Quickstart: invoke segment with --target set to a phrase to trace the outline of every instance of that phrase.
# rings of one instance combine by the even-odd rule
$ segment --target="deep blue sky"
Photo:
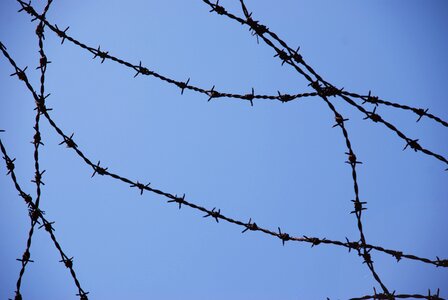
[[[75,140],[86,155],[117,173],[175,194],[187,194],[186,199],[209,208],[219,207],[223,214],[245,221],[251,217],[260,225],[276,230],[277,226],[292,234],[355,240],[359,236],[352,211],[353,187],[341,130],[332,128],[334,117],[321,98],[311,98],[287,103],[256,101],[253,108],[244,101],[220,99],[208,103],[206,97],[187,90],[181,97],[178,89],[154,78],[140,76],[133,80],[133,71],[110,61],[101,64],[85,51],[67,42],[60,46],[60,40],[47,29],[45,44],[50,63],[47,73],[48,106],[54,109],[50,114],[66,133],[75,132]],[[42,119],[41,167],[46,170],[41,205],[49,220],[55,221],[56,234],[67,254],[75,257],[74,266],[82,285],[92,299],[326,299],[343,299],[372,293],[377,285],[360,257],[341,248],[324,245],[312,248],[308,244],[286,243],[252,231],[241,235],[241,228],[215,221],[187,208],[180,209],[154,194],[140,192],[107,177],[90,178],[91,170],[70,150],[57,145],[62,139]],[[365,95],[369,90],[383,98],[426,109],[447,121],[446,81],[448,77],[448,4],[444,1],[312,1],[246,2],[256,18],[273,30],[293,47],[301,46],[302,55],[328,82]],[[259,94],[293,93],[311,91],[306,81],[286,65],[282,66],[269,47],[249,34],[248,29],[222,16],[208,13],[209,7],[200,1],[54,1],[48,16],[49,21],[63,27],[70,26],[69,33],[81,41],[132,62],[140,62],[166,76],[206,88],[216,85],[219,91],[247,94],[253,86]],[[336,108],[351,120],[346,124],[358,158],[365,163],[358,168],[361,199],[369,202],[364,217],[365,235],[370,243],[426,257],[448,257],[446,166],[433,158],[403,148],[405,143],[382,125],[362,120],[360,113],[334,97]],[[17,157],[16,172],[25,190],[33,194],[33,149],[34,101],[21,82],[9,76],[13,68],[1,57],[0,62],[0,128],[7,130],[1,136],[12,157]],[[29,225],[26,208],[7,176],[0,176],[0,299],[12,298],[20,265],[15,259],[23,254]],[[25,299],[77,299],[75,286],[46,233],[40,229],[35,235],[30,257],[36,262],[28,266],[21,289]],[[392,257],[372,252],[377,271],[390,289],[402,293],[427,293],[427,289],[441,288],[441,296],[448,297],[448,270],[408,260],[397,263]],[[36,88],[38,83],[38,52],[35,25],[26,14],[16,14],[20,6],[14,1],[2,1],[0,8],[0,38],[21,67],[28,65],[29,75]],[[446,128],[424,117],[418,124],[414,114],[381,106],[377,112],[429,149],[446,156],[448,152]],[[242,15],[236,1],[220,1],[229,11]],[[0,174],[7,173],[2,162]]]

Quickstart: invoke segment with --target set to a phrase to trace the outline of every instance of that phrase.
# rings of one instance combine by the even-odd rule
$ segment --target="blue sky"
[[[46,100],[53,118],[66,133],[75,133],[74,139],[86,155],[117,173],[174,194],[186,194],[186,199],[208,208],[219,207],[224,214],[246,222],[251,217],[258,225],[275,230],[278,226],[290,234],[354,240],[359,236],[352,211],[353,187],[343,136],[338,128],[331,128],[335,118],[320,97],[283,103],[259,100],[252,107],[245,101],[220,98],[207,103],[207,97],[188,90],[181,96],[178,88],[151,77],[135,76],[133,71],[110,61],[92,60],[92,55],[68,42],[63,43],[47,29],[45,47],[49,61],[46,89],[52,95]],[[92,299],[344,299],[373,293],[373,287],[380,289],[360,257],[336,246],[285,243],[257,232],[241,233],[241,228],[208,218],[189,208],[178,209],[158,195],[143,193],[106,177],[95,176],[73,151],[57,144],[62,140],[44,119],[42,123],[41,167],[46,170],[41,205],[49,220],[55,221],[55,233],[64,250],[74,258],[74,267],[82,285]],[[275,5],[262,1],[246,2],[256,18],[294,47],[300,46],[302,55],[315,70],[335,85],[364,95],[371,91],[382,98],[428,110],[444,120],[448,119],[445,82],[448,77],[448,5],[443,1],[282,1]],[[287,65],[282,66],[272,49],[251,35],[248,29],[220,15],[208,13],[210,9],[201,1],[75,1],[54,1],[47,16],[50,22],[62,28],[70,26],[68,33],[85,43],[137,64],[141,60],[147,67],[176,80],[188,80],[196,86],[241,94],[250,93],[252,86],[257,94],[312,92],[306,81]],[[383,126],[363,119],[361,114],[338,98],[330,99],[348,120],[347,127],[355,152],[363,164],[358,167],[361,200],[369,202],[363,220],[367,242],[429,258],[448,257],[446,166],[433,158],[403,148],[404,142]],[[16,172],[24,190],[34,194],[33,145],[34,101],[21,82],[9,76],[14,71],[3,57],[0,61],[0,128],[6,130],[1,137],[11,156],[16,158]],[[15,259],[22,255],[29,227],[26,206],[18,196],[9,178],[0,176],[0,298],[13,297],[20,264]],[[25,299],[77,299],[75,286],[45,231],[36,231],[30,256],[35,262],[27,266],[21,291]],[[408,260],[397,261],[392,257],[372,251],[375,267],[390,291],[424,294],[441,287],[441,296],[447,298],[448,270]],[[0,39],[20,66],[28,66],[30,80],[37,88],[39,72],[34,70],[39,60],[35,25],[25,13],[17,14],[19,6],[14,0],[0,3]],[[415,114],[381,106],[377,112],[429,149],[446,156],[448,152],[446,128],[425,117],[417,124]],[[242,16],[237,1],[219,1],[230,11]]]

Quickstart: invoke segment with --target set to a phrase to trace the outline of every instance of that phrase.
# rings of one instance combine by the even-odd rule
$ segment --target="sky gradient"
[[[208,102],[205,95],[179,89],[153,77],[141,76],[111,61],[92,60],[92,55],[67,41],[62,45],[57,35],[46,29],[45,49],[50,62],[47,71],[46,90],[52,95],[46,100],[54,120],[68,135],[74,132],[74,140],[86,155],[112,171],[173,194],[186,194],[186,199],[242,221],[254,220],[259,225],[276,231],[277,227],[295,236],[305,235],[340,240],[359,238],[353,211],[353,185],[341,129],[333,127],[335,116],[318,96],[289,102],[255,100],[253,108],[247,101],[220,98]],[[49,220],[55,221],[55,233],[64,250],[74,258],[74,266],[83,288],[90,292],[89,299],[326,299],[345,299],[373,293],[373,287],[380,290],[361,258],[341,247],[287,242],[283,247],[280,240],[255,232],[241,233],[242,228],[216,221],[188,208],[179,209],[158,195],[139,191],[107,177],[91,176],[91,169],[71,150],[57,144],[62,140],[43,118],[40,166],[45,170],[41,206]],[[302,54],[306,61],[331,84],[362,94],[372,93],[388,100],[423,108],[447,121],[446,81],[448,77],[448,4],[443,1],[286,1],[275,5],[264,1],[247,1],[254,16]],[[238,94],[266,94],[312,92],[306,81],[287,65],[282,66],[272,49],[257,39],[244,27],[226,17],[209,13],[210,8],[201,1],[75,1],[54,1],[46,18],[79,40],[136,64],[141,61],[145,66],[175,80],[189,80],[192,85]],[[384,126],[364,119],[362,114],[337,98],[330,99],[343,116],[349,119],[347,129],[361,165],[357,167],[361,200],[368,202],[363,218],[367,242],[433,259],[448,258],[446,166],[435,158],[403,148],[406,144]],[[16,172],[23,189],[34,195],[33,145],[34,101],[22,82],[9,75],[15,71],[2,56],[0,60],[0,121],[1,137],[11,157],[16,157]],[[0,176],[0,299],[13,298],[20,265],[16,260],[24,251],[29,224],[26,207],[7,176]],[[28,265],[22,285],[23,299],[76,299],[77,290],[45,231],[36,231],[30,256],[35,262]],[[398,293],[423,294],[441,287],[440,297],[448,298],[448,269],[403,259],[398,264],[392,256],[371,252],[376,269],[387,286]],[[0,38],[20,67],[29,66],[27,74],[37,90],[39,79],[36,25],[26,13],[16,13],[20,6],[14,1],[0,2]],[[381,105],[376,111],[427,148],[448,156],[447,129],[426,117],[416,124],[417,115]],[[232,13],[243,15],[237,1],[219,1]],[[0,175],[7,171],[1,162]],[[39,12],[44,5],[36,3]]]

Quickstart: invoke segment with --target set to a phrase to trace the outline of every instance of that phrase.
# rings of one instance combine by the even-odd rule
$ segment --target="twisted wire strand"
[[[415,294],[400,294],[390,293],[375,270],[372,262],[370,251],[375,250],[392,255],[399,261],[403,258],[416,260],[437,266],[448,267],[448,260],[439,258],[432,260],[411,255],[404,254],[400,251],[386,249],[379,246],[366,244],[361,217],[365,202],[360,201],[357,178],[356,165],[360,164],[353,150],[344,119],[329,99],[330,96],[336,96],[341,98],[364,114],[365,119],[369,119],[376,123],[382,123],[406,142],[405,149],[409,147],[416,152],[420,151],[441,161],[448,165],[448,160],[443,156],[424,148],[418,143],[418,139],[411,139],[389,122],[376,113],[376,106],[372,113],[368,111],[362,106],[356,103],[352,98],[363,99],[363,103],[380,104],[414,112],[419,116],[418,121],[424,116],[434,120],[444,126],[448,125],[445,121],[425,110],[380,99],[370,94],[366,96],[338,89],[323,79],[311,66],[306,63],[301,55],[286,44],[279,36],[257,21],[254,21],[243,0],[240,0],[245,19],[236,16],[227,12],[224,7],[206,0],[202,0],[212,8],[211,12],[226,16],[237,21],[243,25],[247,25],[254,34],[275,50],[276,54],[282,62],[290,65],[309,82],[314,92],[291,95],[278,92],[278,96],[266,95],[255,95],[252,87],[252,93],[243,95],[217,92],[213,87],[209,90],[194,86],[189,84],[190,78],[185,82],[178,81],[149,70],[140,63],[135,65],[117,57],[112,56],[106,51],[88,46],[66,34],[68,27],[63,31],[49,23],[45,17],[52,0],[48,1],[43,13],[39,15],[31,5],[21,0],[17,0],[25,11],[42,25],[42,37],[38,33],[41,58],[41,88],[39,96],[35,91],[26,76],[25,69],[19,69],[6,50],[5,46],[0,42],[1,51],[15,69],[17,77],[23,81],[35,99],[37,111],[35,125],[35,162],[36,204],[34,210],[39,212],[40,189],[42,172],[39,171],[38,150],[40,140],[39,121],[40,115],[44,115],[54,129],[64,139],[61,143],[74,150],[93,171],[92,177],[96,174],[108,176],[137,188],[141,194],[145,191],[149,191],[161,195],[178,204],[180,209],[183,204],[207,214],[203,217],[212,217],[218,222],[222,220],[244,227],[243,233],[248,230],[261,232],[279,238],[284,245],[286,241],[308,242],[313,246],[323,243],[346,247],[349,251],[353,249],[362,257],[369,268],[374,278],[383,289],[383,293],[378,294],[374,288],[375,294],[352,299],[385,299],[406,298],[439,299],[439,291],[432,296],[430,291],[427,296]],[[348,163],[351,167],[355,194],[354,205],[354,213],[356,217],[360,240],[356,242],[346,240],[347,242],[336,241],[313,237],[295,237],[283,232],[278,227],[278,232],[260,227],[251,219],[246,223],[222,215],[220,210],[215,208],[211,210],[185,200],[185,195],[181,197],[150,187],[150,184],[144,184],[110,172],[107,168],[102,167],[99,162],[95,164],[81,152],[73,139],[73,135],[67,136],[54,121],[48,113],[50,109],[45,106],[44,85],[46,64],[46,58],[43,48],[43,26],[48,27],[62,39],[62,43],[67,40],[99,57],[102,64],[107,58],[136,71],[135,77],[140,74],[155,77],[170,84],[177,86],[183,95],[185,89],[207,95],[209,100],[222,97],[246,100],[253,106],[253,99],[267,99],[287,102],[303,97],[318,96],[324,100],[334,114],[336,123],[333,127],[340,127],[343,134],[348,151]],[[79,294],[82,299],[87,299],[87,294],[81,290],[78,282]],[[32,234],[35,224],[32,223],[28,241],[30,246]],[[5,162],[13,163],[6,154],[2,143]],[[17,190],[18,183],[13,179]],[[275,45],[276,41],[283,49]],[[45,69],[42,63],[45,58]],[[25,263],[29,261],[29,253]],[[67,267],[67,260],[63,260]],[[21,288],[19,283],[17,292]],[[20,187],[18,191],[22,195]],[[33,220],[30,208],[30,216]],[[299,65],[304,66],[304,70]]]
[[[42,20],[48,28],[49,28],[59,36],[63,42],[67,40],[93,54],[94,58],[99,57],[103,63],[106,59],[108,59],[133,69],[137,72],[134,77],[140,74],[156,77],[161,80],[174,85],[180,89],[182,95],[185,89],[194,91],[209,96],[208,101],[213,99],[222,97],[239,99],[249,101],[252,106],[254,99],[262,99],[277,100],[281,102],[287,102],[298,98],[316,96],[320,93],[327,95],[339,96],[353,106],[353,101],[348,101],[347,94],[342,94],[342,90],[331,85],[320,76],[313,70],[313,75],[321,82],[326,85],[326,90],[318,89],[317,92],[306,93],[302,93],[291,95],[278,92],[278,96],[270,95],[255,95],[252,88],[252,93],[244,94],[236,94],[219,92],[214,89],[214,85],[211,89],[206,89],[191,85],[189,85],[189,79],[184,82],[172,79],[150,70],[140,64],[136,65],[117,57],[110,55],[108,51],[101,50],[101,47],[95,48],[87,45],[79,41],[67,34],[68,27],[64,30],[59,29],[57,26],[50,23],[35,11],[31,5],[21,0],[17,0],[22,7],[22,9],[36,19]],[[375,120],[380,115],[369,112],[357,105],[354,106],[359,110],[369,119],[375,122],[383,123],[385,126],[393,131],[406,142],[406,147],[408,146],[414,150],[422,152],[448,164],[448,160],[443,156],[424,148],[417,143],[419,139],[412,139],[407,136],[390,123],[380,118]],[[292,59],[298,56],[299,54],[290,48],[285,47],[290,54],[289,56],[284,50],[277,47],[261,33],[257,33],[267,44],[275,49],[280,59],[284,62],[292,66],[310,82],[314,82],[313,78],[296,65]],[[224,14],[230,18],[235,20],[244,25],[252,26],[254,30],[259,31],[261,26],[266,33],[278,39],[278,41],[283,47],[288,45],[266,27],[259,24],[251,19],[252,23],[227,12],[224,8],[207,0],[202,0],[212,8],[212,12],[218,10],[220,14]],[[428,113],[424,109],[413,108],[411,109],[429,117]],[[435,120],[441,120],[441,118],[431,115],[431,118]],[[306,69],[312,69],[309,65],[304,62]],[[300,61],[304,60],[300,54]],[[375,114],[374,119],[370,117]]]
[[[414,112],[418,117],[417,122],[419,122],[422,117],[425,116],[437,122],[446,127],[448,127],[448,123],[439,117],[427,112],[430,109],[417,108],[395,102],[390,101],[378,98],[379,97],[373,97],[370,95],[361,95],[356,93],[345,91],[341,91],[341,94],[354,98],[362,99],[364,103],[370,103],[376,105],[380,104],[400,109]]]
[[[78,296],[80,296],[80,300],[88,300],[87,296],[88,292],[85,292],[82,288],[73,266],[73,257],[69,257],[63,250],[54,233],[55,230],[53,226],[54,222],[51,222],[44,216],[45,212],[40,209],[32,199],[31,194],[25,193],[18,182],[14,169],[15,168],[14,163],[15,159],[11,159],[6,150],[6,149],[0,137],[0,150],[2,153],[8,171],[7,175],[10,175],[16,190],[19,192],[19,196],[23,198],[28,207],[30,213],[29,215],[31,220],[40,224],[49,234],[51,239],[61,258],[61,262],[68,268],[78,290]],[[15,300],[21,300],[22,298],[21,293],[16,293]]]
[[[257,23],[253,24],[247,24],[246,20],[245,20],[227,12],[223,6],[219,6],[219,1],[215,4],[210,1],[202,0],[212,8],[212,10],[221,15],[225,15],[230,18],[242,24],[250,25],[255,25],[254,32],[257,37],[261,34],[265,33],[272,37],[276,41],[285,49],[288,51],[289,57],[294,62],[302,65],[319,81],[323,83],[328,87],[335,87],[323,79],[305,60],[298,52],[300,46],[296,51],[292,48],[275,33],[265,26]],[[400,109],[411,111],[418,115],[419,119],[423,116],[430,118],[448,128],[448,123],[439,117],[427,112],[428,109],[417,108],[377,98],[370,95],[362,95],[340,89],[339,91],[343,94],[353,97],[362,99],[366,102],[369,102],[375,104],[381,104]]]
[[[276,35],[269,31],[266,26],[260,24],[252,19],[252,13],[249,13],[243,0],[239,0],[246,20],[240,18],[228,13],[224,7],[218,5],[218,2],[214,4],[207,0],[202,1],[210,5],[212,9],[211,12],[215,12],[220,15],[224,15],[241,23],[248,25],[257,37],[260,37],[265,43],[273,48],[281,60],[291,65],[302,75],[309,81],[312,87],[316,87],[316,91],[330,107],[334,113],[336,118],[343,119],[334,108],[334,106],[328,101],[327,96],[331,96],[338,95],[362,112],[370,119],[375,122],[381,122],[407,142],[405,147],[409,146],[416,151],[420,150],[424,153],[433,156],[446,163],[448,162],[444,157],[421,147],[417,142],[419,140],[413,140],[407,137],[392,124],[383,120],[379,115],[375,114],[375,110],[371,113],[369,113],[345,95],[341,95],[341,91],[322,79],[310,66],[305,63],[301,55],[296,52],[292,52],[291,48]],[[353,201],[355,205],[355,212],[358,222],[358,227],[361,237],[361,242],[365,243],[365,239],[362,228],[361,217],[361,213],[364,208],[361,206],[366,202],[360,202],[358,196],[358,190],[355,167],[356,163],[356,157],[352,165],[352,172],[356,199]],[[387,289],[374,269],[370,254],[365,250],[362,254],[365,262],[371,271],[375,279],[381,286],[385,295],[390,297],[390,293]],[[289,55],[274,45],[275,44],[263,35],[266,33],[270,35],[289,51]],[[339,124],[342,129],[349,153],[353,153],[350,144],[346,129],[343,125]],[[317,80],[315,81],[299,67],[293,62],[295,60],[305,66],[307,70],[311,72]],[[428,110],[415,109],[420,116],[424,115]],[[320,85],[319,81],[325,84],[326,94]],[[370,100],[370,92],[368,97]]]
[[[139,189],[141,194],[144,191],[149,191],[168,198],[169,203],[176,203],[180,206],[185,205],[205,213],[207,217],[212,216],[215,220],[220,219],[244,227],[244,232],[248,230],[261,232],[278,238],[283,241],[289,240],[293,241],[310,243],[314,246],[321,244],[330,244],[347,248],[349,250],[357,250],[363,248],[371,249],[391,255],[399,261],[403,258],[419,261],[425,263],[443,267],[448,267],[448,259],[442,259],[438,258],[434,260],[417,256],[412,254],[405,254],[401,251],[394,250],[375,245],[367,244],[363,245],[359,242],[346,239],[346,242],[321,238],[304,236],[300,237],[294,237],[288,234],[262,228],[257,225],[251,220],[248,222],[239,221],[225,216],[216,208],[211,210],[187,201],[184,196],[180,197],[151,187],[139,182],[111,172],[106,168],[100,165],[100,161],[96,164],[81,151],[73,138],[74,134],[69,135],[63,132],[51,117],[49,113],[50,109],[43,105],[41,111],[50,124],[63,140],[60,145],[65,144],[67,148],[71,148],[84,162],[92,168],[93,172],[92,177],[97,174],[100,175],[105,175],[130,185],[133,188]],[[35,100],[38,96],[29,82],[24,71],[23,81]],[[0,50],[16,70],[20,70],[3,45]]]
[[[350,164],[352,171],[352,177],[355,195],[355,199],[351,201],[354,203],[355,210],[351,213],[355,213],[361,244],[366,244],[367,242],[363,231],[362,216],[362,211],[366,209],[363,205],[367,202],[361,202],[359,195],[359,187],[357,177],[356,165],[362,163],[358,161],[350,140],[348,132],[344,123],[344,119],[334,106],[328,99],[327,95],[320,93],[321,88],[319,84],[313,80],[311,76],[309,75],[298,66],[294,66],[297,71],[306,79],[328,106],[334,114],[337,126],[340,127],[348,150],[347,154],[349,158],[347,162]],[[254,21],[243,0],[240,0],[241,8],[246,19],[245,22],[263,41],[277,52],[279,57],[281,58],[282,54],[281,50],[268,38],[264,34],[263,30],[258,29],[265,25],[260,25],[258,21]],[[358,255],[363,257],[365,263],[368,267],[374,278],[381,287],[385,293],[389,294],[389,290],[383,282],[374,267],[372,258],[369,250],[365,248],[361,248],[358,252]]]
[[[377,292],[374,288],[374,294],[370,295],[367,295],[360,297],[351,298],[350,300],[359,300],[376,299],[374,300],[381,299],[391,300],[398,299],[411,299],[409,298],[417,299],[438,300],[443,300],[445,299],[440,297],[440,289],[436,289],[438,290],[433,294],[429,289],[427,295],[419,294],[395,294],[395,290],[392,294],[377,293]]]
[[[212,8],[210,12],[215,12],[220,15],[224,15],[238,22],[242,25],[249,26],[250,30],[264,41],[268,45],[274,49],[278,58],[282,61],[282,64],[286,63],[291,66],[317,88],[318,94],[329,96],[338,96],[348,103],[356,108],[364,114],[365,118],[377,123],[381,123],[394,132],[402,139],[406,142],[405,149],[408,147],[412,149],[416,152],[420,151],[425,154],[433,157],[443,162],[448,165],[448,160],[443,156],[423,147],[418,143],[418,139],[413,139],[408,137],[394,125],[383,119],[380,115],[375,112],[368,112],[362,107],[358,105],[348,97],[351,93],[343,93],[343,89],[338,88],[326,81],[313,70],[304,60],[301,54],[298,53],[298,50],[294,50],[290,47],[274,33],[265,26],[259,23],[259,21],[254,21],[249,13],[248,18],[244,19],[227,12],[224,7],[220,6],[219,2],[215,4],[208,0],[201,0]],[[429,116],[426,110],[417,108],[410,108],[415,111],[420,115],[424,115],[429,117],[444,125],[447,123],[441,119],[433,115]],[[284,49],[281,49],[265,36],[266,34],[274,38]],[[306,70],[311,70],[312,76],[308,74],[300,68],[300,64],[305,66]],[[370,95],[366,98],[370,98],[368,102],[375,102],[378,97]],[[324,86],[320,86],[321,82]]]
[[[421,147],[417,142],[419,140],[413,140],[407,137],[392,124],[384,120],[374,111],[370,113],[346,96],[341,94],[342,89],[338,90],[332,85],[327,82],[308,65],[304,61],[302,56],[298,54],[298,50],[294,51],[283,41],[277,35],[273,33],[265,26],[254,20],[248,10],[243,0],[239,0],[245,19],[236,16],[227,12],[225,8],[221,6],[217,2],[214,4],[207,0],[202,0],[212,8],[210,12],[215,12],[220,15],[224,15],[232,19],[237,21],[243,25],[247,25],[257,38],[261,38],[266,44],[275,50],[277,56],[282,60],[282,64],[286,62],[295,68],[297,72],[305,77],[305,78],[327,104],[334,113],[336,118],[344,120],[328,100],[327,96],[339,96],[365,114],[367,118],[375,122],[381,122],[407,142],[405,147],[409,146],[416,151],[420,150],[424,153],[433,156],[446,163],[448,162],[444,157]],[[364,208],[361,206],[367,202],[360,202],[358,194],[357,174],[355,169],[356,163],[356,157],[352,150],[346,129],[342,122],[337,123],[342,129],[346,144],[349,151],[348,155],[353,155],[354,161],[350,162],[352,166],[352,175],[355,192],[355,200],[353,200],[355,207],[354,213],[356,214],[362,244],[366,242],[362,227],[361,217],[361,213]],[[375,270],[373,264],[371,257],[368,251],[365,248],[362,255],[374,278],[380,285],[386,295],[391,295]],[[265,34],[270,35],[285,48],[289,51],[289,55],[281,49],[276,46]],[[296,64],[295,61],[304,66],[316,79],[316,81]],[[320,82],[326,85],[322,89]],[[417,110],[421,114],[427,111]]]
[[[136,73],[134,77],[141,75],[151,76],[177,87],[181,92],[182,95],[185,90],[190,90],[207,96],[209,101],[213,99],[222,98],[229,98],[247,101],[253,106],[253,99],[272,100],[276,100],[282,102],[288,102],[300,98],[317,96],[317,93],[313,92],[309,92],[293,94],[284,94],[278,91],[278,95],[264,95],[254,94],[254,90],[252,87],[252,92],[247,94],[241,94],[222,92],[216,90],[214,85],[210,90],[189,84],[190,78],[186,81],[180,81],[163,75],[144,66],[141,62],[137,65],[117,57],[110,54],[109,51],[101,50],[101,45],[97,48],[91,47],[67,34],[68,27],[64,30],[59,29],[57,25],[53,25],[40,15],[39,15],[31,4],[21,0],[17,0],[22,7],[22,10],[33,16],[34,20],[39,19],[61,39],[62,43],[66,40],[93,54],[95,58],[100,58],[102,63],[106,60],[110,60],[134,70]]]
[[[286,63],[292,66],[310,82],[314,81],[312,77],[295,64],[296,60],[304,64],[307,70],[313,70],[312,74],[317,78],[317,84],[319,81],[325,84],[325,89],[320,88],[317,92],[300,93],[292,95],[278,92],[278,96],[270,95],[256,95],[252,88],[252,93],[244,94],[236,94],[219,92],[214,89],[214,85],[211,89],[206,89],[191,85],[189,85],[189,79],[184,82],[172,79],[149,69],[141,64],[135,65],[120,58],[110,55],[108,51],[101,50],[101,47],[95,48],[87,45],[79,41],[67,34],[68,27],[64,30],[59,29],[57,26],[50,23],[35,11],[31,5],[21,0],[17,0],[22,7],[23,10],[35,18],[43,21],[45,25],[58,35],[61,39],[62,43],[67,40],[93,54],[94,58],[99,57],[102,63],[107,59],[133,69],[137,72],[134,77],[140,74],[155,77],[161,80],[176,86],[180,89],[182,95],[185,89],[194,91],[209,96],[208,101],[221,97],[238,99],[249,101],[252,106],[254,99],[262,99],[277,100],[281,102],[288,102],[298,98],[316,96],[320,93],[329,96],[339,96],[353,106],[354,101],[349,99],[346,95],[356,95],[353,93],[343,93],[342,89],[339,89],[324,80],[307,64],[303,61],[303,57],[290,47],[275,34],[263,25],[259,25],[257,20],[250,23],[245,20],[227,12],[223,7],[206,0],[201,0],[212,8],[212,11],[219,11],[219,14],[223,14],[235,20],[244,25],[252,26],[254,30],[258,31],[257,35],[263,38],[263,31],[278,39],[277,41],[289,52],[287,53],[274,45],[271,41],[264,37],[264,41],[270,46],[274,48],[282,63]],[[448,160],[443,156],[434,152],[424,148],[418,143],[418,139],[412,139],[408,137],[393,125],[383,119],[376,113],[369,112],[357,105],[354,106],[363,113],[367,119],[384,124],[388,128],[393,131],[406,142],[405,148],[410,147],[416,152],[419,151],[427,155],[432,156],[448,165]],[[409,107],[409,110],[415,111],[420,116],[426,116],[444,125],[448,124],[439,117],[429,114],[424,109]],[[376,97],[368,96],[368,102],[376,101]],[[358,95],[360,98],[365,96]],[[384,104],[388,101],[382,101]]]
[[[41,185],[45,185],[42,181],[42,176],[45,171],[40,172],[39,155],[39,147],[44,145],[41,140],[41,134],[39,126],[40,122],[40,114],[39,106],[36,102],[36,110],[34,130],[35,131],[32,143],[34,146],[34,158],[35,176],[33,181],[36,186],[36,194],[35,209],[39,208],[41,193]],[[32,241],[35,227],[38,222],[38,220],[31,217],[30,219],[31,223],[26,244],[26,248],[21,259],[16,259],[21,262],[21,267],[16,284],[15,298],[20,298],[21,294],[20,292],[22,280],[29,262],[34,262],[30,259],[31,255],[30,251],[31,249]],[[44,52],[43,41],[44,37],[43,33],[43,22],[40,20],[35,32],[37,36],[38,40],[40,59],[40,64],[38,67],[41,73],[40,80],[40,97],[44,99],[45,87],[45,73],[48,62]],[[41,16],[45,19],[46,14],[48,11],[53,0],[48,0]]]

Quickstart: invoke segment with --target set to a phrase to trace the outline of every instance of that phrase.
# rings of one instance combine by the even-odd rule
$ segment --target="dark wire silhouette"
[[[253,35],[260,39],[273,49],[276,57],[281,60],[282,65],[288,64],[307,80],[312,91],[298,94],[256,95],[253,87],[250,93],[243,95],[216,91],[214,85],[210,90],[190,85],[190,80],[180,81],[164,76],[143,66],[141,62],[137,65],[112,55],[107,51],[88,46],[67,34],[69,27],[63,30],[47,21],[46,15],[53,0],[48,0],[42,13],[38,14],[32,5],[21,0],[17,0],[22,7],[19,11],[24,11],[33,17],[32,21],[38,20],[36,31],[40,56],[38,68],[41,74],[39,94],[31,85],[26,74],[27,67],[21,70],[0,41],[0,50],[15,71],[11,76],[15,76],[24,83],[35,101],[36,113],[33,138],[35,177],[33,181],[36,186],[36,201],[22,190],[14,172],[14,159],[10,159],[0,138],[0,147],[6,167],[16,189],[27,204],[31,223],[25,250],[20,261],[22,265],[16,285],[15,300],[23,299],[19,289],[28,263],[32,261],[30,252],[34,230],[37,223],[48,232],[61,257],[61,262],[69,269],[81,300],[86,300],[88,293],[82,289],[73,267],[73,257],[67,256],[55,238],[53,224],[44,217],[45,212],[40,209],[42,178],[45,171],[41,171],[39,160],[39,148],[43,146],[40,128],[40,117],[43,116],[62,139],[59,144],[73,150],[93,171],[92,177],[98,175],[110,177],[137,189],[142,195],[145,190],[165,197],[168,203],[177,203],[179,210],[183,205],[204,213],[203,218],[212,217],[217,223],[221,220],[243,227],[242,233],[249,231],[257,231],[280,239],[283,245],[288,241],[309,243],[312,247],[322,244],[344,247],[360,256],[383,291],[379,294],[374,287],[374,294],[351,299],[394,299],[405,298],[428,299],[441,299],[439,290],[433,294],[429,290],[427,295],[419,294],[397,294],[386,287],[375,268],[371,254],[373,250],[391,255],[398,261],[404,258],[434,265],[438,267],[448,267],[448,260],[437,257],[433,260],[374,245],[368,244],[363,230],[362,213],[366,208],[367,201],[361,201],[356,167],[363,163],[358,160],[350,140],[345,118],[337,111],[329,97],[338,97],[362,113],[364,118],[384,125],[406,142],[403,150],[409,147],[416,152],[420,151],[447,164],[445,157],[422,147],[417,140],[409,138],[393,124],[383,119],[375,110],[382,105],[413,112],[418,116],[417,122],[425,116],[447,127],[448,123],[435,115],[428,113],[428,109],[416,108],[401,104],[380,99],[376,96],[372,96],[370,90],[367,95],[361,95],[338,88],[326,81],[307,63],[299,52],[300,48],[294,50],[275,33],[259,22],[254,20],[244,1],[240,0],[241,7],[244,17],[239,17],[226,11],[224,7],[206,0],[201,0],[211,8],[210,12],[225,16],[249,28]],[[281,230],[272,230],[259,226],[250,217],[247,223],[224,215],[219,208],[210,209],[186,200],[186,196],[177,196],[140,182],[112,172],[107,167],[101,166],[100,161],[96,164],[81,151],[73,138],[74,132],[69,137],[51,117],[45,102],[49,94],[45,96],[45,73],[49,62],[44,50],[44,28],[48,28],[61,38],[61,44],[66,40],[93,54],[93,58],[100,58],[102,64],[106,59],[135,70],[134,77],[141,75],[152,76],[179,88],[182,95],[186,89],[208,96],[208,101],[219,98],[230,98],[248,101],[253,106],[255,100],[276,100],[282,102],[287,102],[305,97],[320,97],[334,114],[335,126],[341,129],[347,149],[347,163],[351,169],[354,192],[353,209],[351,213],[355,215],[360,237],[358,241],[341,241],[324,238],[303,236],[294,236]],[[374,110],[370,112],[363,107],[364,103],[375,104]],[[363,101],[360,105],[354,99],[359,99]]]

